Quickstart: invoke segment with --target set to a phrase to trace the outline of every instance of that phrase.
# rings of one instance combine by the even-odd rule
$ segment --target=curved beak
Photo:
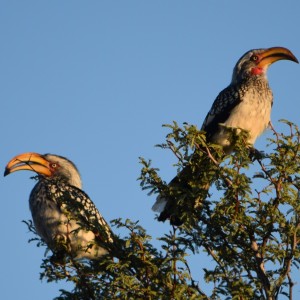
[[[27,170],[35,172],[40,175],[49,176],[51,176],[51,172],[50,168],[49,163],[43,156],[37,153],[31,152],[27,152],[29,153],[24,153],[16,156],[8,162],[5,169],[4,176],[6,176],[14,172],[22,170]]]
[[[282,47],[273,47],[267,49],[259,55],[260,59],[260,60],[257,65],[260,68],[264,68],[279,60],[290,60],[299,63],[299,61],[289,49]]]

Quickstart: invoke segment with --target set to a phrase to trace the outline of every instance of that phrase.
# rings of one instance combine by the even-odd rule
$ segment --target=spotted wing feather
[[[219,124],[224,123],[229,117],[231,112],[236,106],[242,102],[243,96],[243,90],[239,88],[230,85],[221,92],[220,93],[215,100],[202,125],[202,130],[206,131],[208,140],[209,142],[213,135],[217,132],[219,128]]]
[[[67,214],[75,214],[82,227],[86,227],[88,230],[92,229],[94,233],[98,236],[98,235],[107,242],[113,242],[112,232],[109,226],[98,210],[95,205],[86,193],[80,189],[74,186],[65,183],[60,181],[58,182],[52,182],[48,183],[52,186],[48,189],[52,195],[51,194],[51,198],[55,198],[62,211],[63,211]]]

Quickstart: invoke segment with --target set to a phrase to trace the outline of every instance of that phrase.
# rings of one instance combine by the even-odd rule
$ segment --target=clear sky
[[[153,146],[164,141],[167,130],[160,126],[175,120],[180,123],[187,122],[200,126],[215,97],[230,81],[234,64],[249,49],[276,46],[286,46],[300,59],[300,1],[179,1],[175,0],[155,1],[79,1],[75,0],[33,1],[2,0],[0,4],[0,33],[1,39],[0,54],[1,140],[0,161],[3,171],[6,164],[13,156],[28,151],[59,154],[67,157],[76,163],[81,173],[85,190],[108,221],[119,217],[140,220],[140,224],[155,238],[168,231],[169,225],[156,222],[151,207],[156,197],[149,197],[140,188],[138,179],[140,168],[137,157],[151,158],[155,166],[160,167],[163,178],[169,182],[177,171],[172,166],[174,159],[170,153]],[[2,231],[0,285],[0,298],[29,300],[52,299],[64,285],[39,282],[40,265],[45,249],[26,243],[31,236],[21,221],[31,219],[28,203],[29,194],[34,184],[29,178],[33,173],[19,172],[0,180],[1,213],[0,226]],[[280,131],[279,119],[284,118],[299,124],[299,110],[300,66],[288,61],[281,61],[270,67],[268,76],[274,93],[273,124]],[[265,143],[269,133],[265,133],[255,145],[261,149]],[[200,269],[210,261],[195,259],[196,268]],[[300,285],[295,287],[295,296],[300,294]]]

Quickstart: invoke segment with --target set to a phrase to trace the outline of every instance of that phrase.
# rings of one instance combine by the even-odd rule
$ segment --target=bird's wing
[[[93,231],[98,234],[107,242],[113,242],[113,237],[112,239],[113,234],[108,224],[102,216],[98,210],[95,205],[86,193],[80,189],[74,186],[66,184],[63,182],[55,182],[52,186],[51,193],[56,193],[56,198],[59,205],[62,210],[66,210],[65,213],[68,214],[68,212],[75,215],[79,222],[81,226]]]
[[[230,85],[222,91],[220,93],[215,100],[202,125],[202,130],[206,131],[208,140],[216,133],[219,128],[219,124],[224,123],[229,117],[232,111],[236,106],[242,102],[242,97],[241,93],[243,90],[238,88],[234,88],[234,87]]]

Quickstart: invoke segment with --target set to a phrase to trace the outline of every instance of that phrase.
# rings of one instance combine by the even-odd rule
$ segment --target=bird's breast
[[[249,132],[249,144],[254,144],[258,136],[260,136],[267,127],[270,121],[271,112],[272,104],[272,99],[273,99],[271,90],[267,88],[262,91],[255,89],[251,89],[243,93],[240,97],[241,101],[238,105],[233,108],[228,117],[226,121],[219,126],[219,130],[213,138],[214,142],[224,146],[229,146],[229,142],[228,135],[226,131],[226,127],[243,129]]]
[[[59,198],[64,196],[61,190],[60,190],[53,184],[38,183],[34,188],[31,193],[29,202],[34,224],[37,232],[52,250],[56,249],[58,240],[63,240],[68,242],[73,251],[80,253],[80,252],[84,252],[85,257],[89,257],[89,253],[86,251],[80,251],[79,249],[87,248],[89,244],[94,242],[95,237],[94,232],[81,229],[77,221],[67,209],[65,205],[60,203]]]
[[[30,203],[30,209],[32,213],[32,216],[37,232],[48,245],[52,245],[51,244],[54,238],[59,235],[63,236],[67,234],[67,224],[69,221],[67,216],[63,213],[56,200],[55,195],[57,198],[61,195],[53,193],[54,186],[50,186],[43,184],[38,183],[33,190],[30,196],[29,205]]]

